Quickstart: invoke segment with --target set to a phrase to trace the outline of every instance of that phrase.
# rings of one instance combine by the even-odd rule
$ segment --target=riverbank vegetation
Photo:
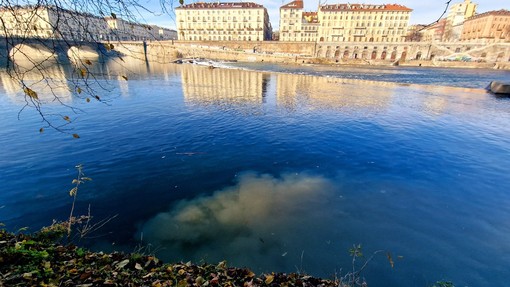
[[[67,230],[66,223],[60,223],[43,229],[35,234],[11,233],[0,229],[0,286],[159,286],[307,286],[347,286],[337,280],[325,280],[301,274],[274,273],[257,275],[248,269],[229,267],[225,261],[215,264],[205,264],[197,265],[189,263],[183,263],[165,264],[154,256],[135,253],[130,254],[94,252],[81,248],[73,244],[61,244],[61,239],[65,237]]]

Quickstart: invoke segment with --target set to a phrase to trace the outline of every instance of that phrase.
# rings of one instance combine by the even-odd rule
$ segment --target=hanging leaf
[[[79,138],[81,137],[77,134],[73,134],[73,138]]]
[[[94,97],[99,101],[101,100],[99,96],[95,95]]]
[[[80,182],[76,179],[73,179],[72,184],[76,184]]]
[[[124,75],[123,74],[122,78],[127,81],[128,79],[128,77]]]
[[[113,44],[109,44],[109,46],[110,50],[114,50],[114,45]]]
[[[83,78],[84,77],[87,75],[87,70],[85,68],[81,68],[80,70],[80,74]]]
[[[69,191],[69,195],[72,196],[76,195],[76,193],[78,189],[79,188],[75,187],[73,188]]]
[[[92,181],[92,178],[88,177],[82,177],[81,180],[86,181]]]
[[[38,99],[38,96],[36,92],[31,89],[27,87],[24,88],[24,93],[30,97],[36,99]]]
[[[87,59],[86,61],[85,59],[85,64],[90,65],[92,65],[92,62],[91,61]]]
[[[86,102],[89,103],[90,102],[90,98],[86,98]]]
[[[70,117],[68,116],[63,116],[63,119],[66,121],[70,122]]]
[[[78,94],[81,94],[82,93],[82,89],[79,87],[78,86],[76,90]]]
[[[39,132],[42,133],[44,132],[44,128],[40,128]]]
[[[113,19],[117,19],[117,18],[116,14],[112,12],[111,15]]]

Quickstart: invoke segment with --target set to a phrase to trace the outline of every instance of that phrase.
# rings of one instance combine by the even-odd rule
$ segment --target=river
[[[17,83],[1,70],[0,99],[0,219],[11,232],[27,226],[32,231],[68,216],[72,200],[69,195],[77,164],[83,164],[84,173],[93,180],[79,186],[76,214],[88,214],[88,208],[96,221],[115,217],[82,243],[96,250],[112,250],[153,252],[166,261],[216,262],[226,259],[230,265],[251,267],[255,272],[302,272],[327,278],[343,274],[352,267],[348,251],[354,244],[362,244],[365,258],[381,249],[364,273],[370,286],[429,286],[440,280],[452,281],[457,286],[505,286],[510,278],[510,172],[510,99],[487,94],[483,89],[489,81],[510,79],[509,71],[384,67],[353,67],[299,66],[245,63],[221,63],[222,68],[211,69],[200,65],[144,64],[129,60],[90,67],[94,79],[89,86],[105,103],[78,92],[69,78],[74,75],[71,69],[60,66],[47,67],[51,80],[41,82],[37,75],[26,78],[43,102],[43,114],[56,125],[65,124],[64,116],[70,116],[71,124],[62,127],[64,133],[46,127],[33,107],[24,108],[25,101]],[[394,268],[389,264],[388,253],[394,262]]]

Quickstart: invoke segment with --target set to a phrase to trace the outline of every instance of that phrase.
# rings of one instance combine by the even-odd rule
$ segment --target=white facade
[[[176,31],[152,25],[151,26],[130,22],[117,18],[110,17],[106,18],[96,16],[48,6],[21,6],[14,9],[0,8],[0,14],[2,21],[0,21],[0,36],[27,38],[60,39],[71,41],[99,41],[122,40],[165,40],[176,39]]]
[[[259,41],[270,40],[271,36],[272,30],[267,11],[263,6],[250,2],[214,3],[206,3],[200,2],[177,7],[175,10],[177,23],[178,36],[179,40],[196,41]]]
[[[303,12],[303,0],[297,0],[280,7],[280,36],[279,40],[282,41],[314,42],[317,40],[317,36],[320,25],[318,19],[317,12]]]
[[[285,5],[280,8],[280,41],[306,41],[329,42],[404,42],[407,32],[409,22],[410,14],[413,10],[404,6],[395,4],[380,5],[358,4],[338,4],[324,5],[320,6],[316,15],[312,12],[303,12],[303,0],[297,0]]]
[[[52,7],[38,7],[26,6],[13,9],[0,8],[0,15],[2,20],[0,23],[0,35],[11,37],[33,37],[49,39],[62,39],[80,41],[98,41],[103,40],[108,31],[108,27],[104,18],[94,16],[90,14],[79,13],[67,10],[59,9]]]

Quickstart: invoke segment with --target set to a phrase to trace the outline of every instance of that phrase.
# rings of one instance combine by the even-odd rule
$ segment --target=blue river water
[[[213,69],[197,65],[144,65],[133,60],[93,67],[94,80],[87,89],[107,102],[86,101],[69,80],[72,71],[61,66],[48,67],[53,92],[35,75],[26,77],[42,101],[42,113],[56,126],[67,123],[62,116],[70,116],[71,124],[62,127],[63,133],[47,128],[36,111],[28,107],[17,83],[1,71],[0,100],[0,221],[12,232],[26,226],[32,231],[68,216],[72,199],[69,195],[77,164],[83,164],[85,175],[94,179],[79,187],[76,214],[88,214],[88,208],[96,221],[113,218],[83,243],[97,250],[135,251],[138,245],[167,261],[217,262],[226,259],[230,265],[251,267],[255,272],[303,272],[327,278],[343,274],[352,267],[348,251],[353,244],[362,244],[365,257],[380,249],[385,251],[376,255],[363,274],[371,286],[430,286],[438,280],[452,281],[457,286],[505,286],[510,279],[510,173],[510,99],[489,94],[483,90],[490,80],[509,80],[510,72],[455,69],[279,66],[266,64],[230,63],[224,65],[245,69]],[[389,252],[395,264],[392,269],[386,257]]]

